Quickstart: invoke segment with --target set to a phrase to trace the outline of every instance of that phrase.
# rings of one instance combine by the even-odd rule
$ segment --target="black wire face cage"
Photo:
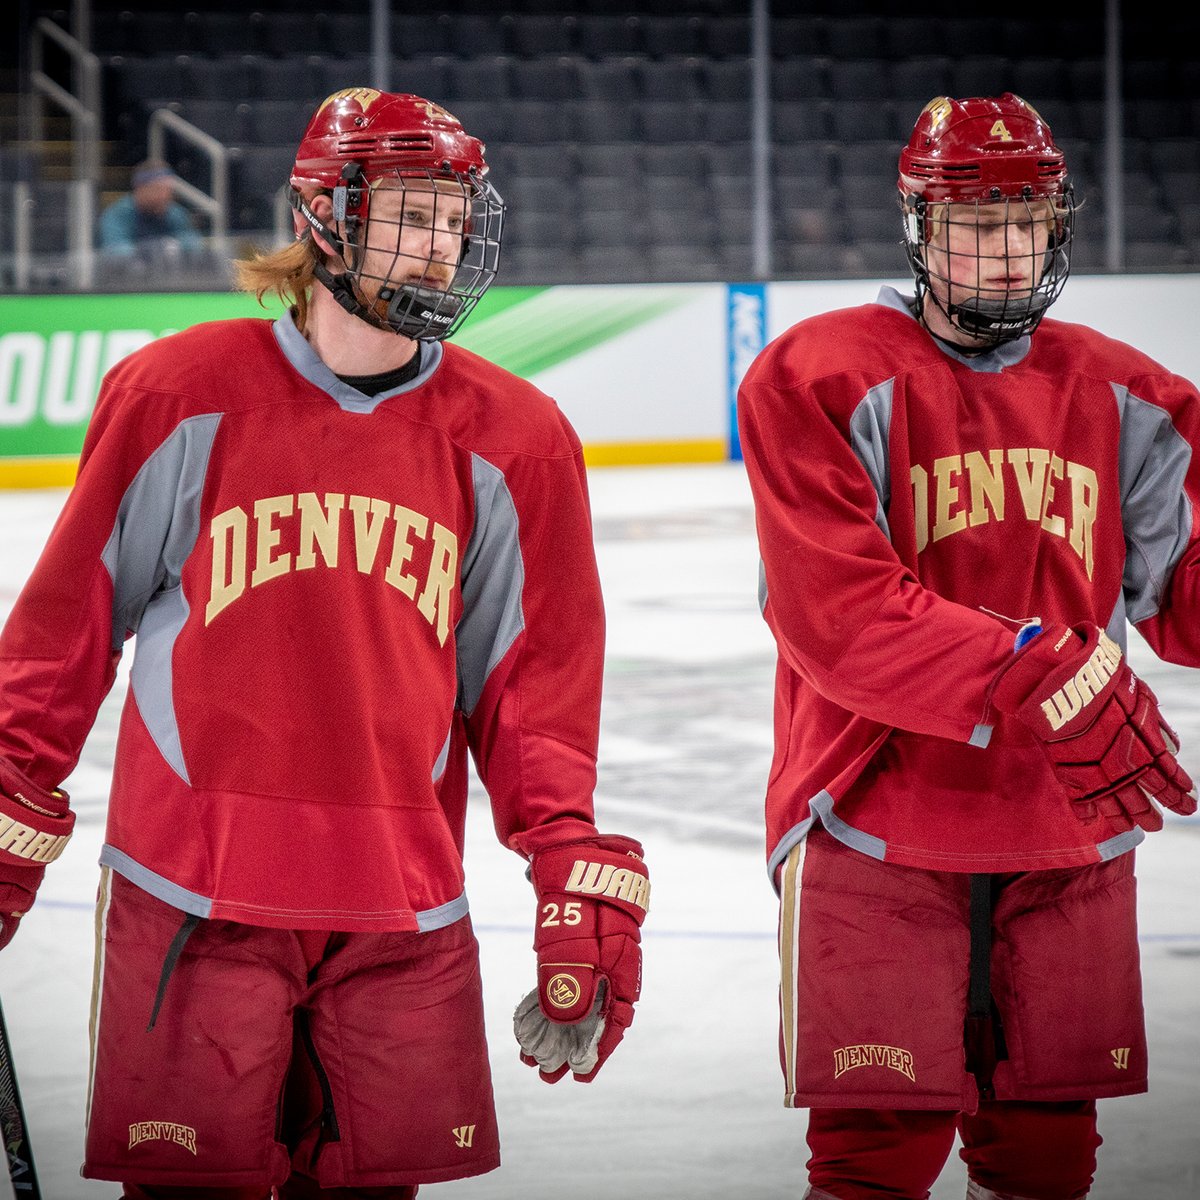
[[[494,280],[498,269],[505,204],[490,182],[474,174],[406,171],[374,177],[364,206],[365,218],[355,215],[353,206],[339,213],[339,197],[335,191],[334,227],[342,237],[342,251],[349,276],[371,321],[408,337],[440,340],[456,332]]]
[[[969,349],[986,350],[1031,333],[1061,292],[1069,274],[1075,210],[1072,191],[1068,186],[1061,196],[1002,198],[960,202],[928,202],[918,196],[905,196],[905,246],[917,286],[918,311],[923,311],[926,293],[956,329],[969,336]]]

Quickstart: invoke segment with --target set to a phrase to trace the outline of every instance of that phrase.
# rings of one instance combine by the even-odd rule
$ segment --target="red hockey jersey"
[[[160,340],[119,363],[106,378],[87,434],[77,483],[0,638],[0,751],[44,786],[55,786],[72,771],[128,636],[136,634],[128,697],[122,716],[102,862],[184,912],[269,926],[353,930],[413,930],[447,925],[466,913],[462,851],[470,749],[491,799],[499,837],[517,849],[548,831],[590,833],[603,654],[603,617],[580,444],[556,406],[532,386],[457,346],[423,342],[419,375],[396,389],[369,398],[336,378],[287,319],[211,322]]]
[[[767,791],[768,860],[772,872],[817,818],[842,842],[880,859],[921,868],[971,872],[1007,872],[1071,866],[1110,858],[1131,848],[1145,835],[1078,821],[1031,733],[989,709],[989,686],[1014,649],[1014,635],[1025,622],[1096,622],[1123,646],[1130,621],[1165,660],[1200,667],[1200,538],[1195,510],[1200,488],[1200,397],[1193,386],[1127,346],[1084,327],[1046,319],[1034,334],[971,359],[931,337],[898,293],[885,287],[877,303],[804,320],[770,344],[748,371],[739,394],[739,419],[762,556],[764,613],[778,645],[774,756]]]

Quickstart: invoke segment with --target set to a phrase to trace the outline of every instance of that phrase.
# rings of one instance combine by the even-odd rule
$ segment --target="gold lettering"
[[[1070,480],[1072,497],[1072,519],[1069,535],[1069,543],[1084,562],[1089,581],[1093,575],[1094,558],[1093,549],[1093,528],[1097,513],[1098,480],[1095,472],[1082,464],[1067,462],[1067,475]]]
[[[196,1132],[193,1128],[172,1122],[156,1121],[143,1121],[129,1124],[129,1150],[144,1141],[153,1140],[164,1140],[173,1142],[189,1150],[194,1156],[197,1152],[196,1145]]]
[[[1101,634],[1100,641],[1087,660],[1076,673],[1040,705],[1052,731],[1056,732],[1094,701],[1112,677],[1120,661],[1120,650],[1106,635]]]
[[[960,496],[954,480],[961,471],[962,460],[960,455],[935,458],[933,465],[935,480],[935,521],[932,538],[935,542],[966,527],[967,513],[961,509],[952,516],[950,510]]]
[[[1004,451],[1000,449],[989,450],[987,462],[979,452],[972,451],[964,455],[964,467],[970,480],[971,500],[969,523],[972,527],[988,522],[989,518],[988,507],[997,521],[1003,521],[1005,497],[1003,475]]]
[[[914,525],[916,540],[916,550],[919,555],[929,543],[928,491],[928,473],[921,466],[913,464],[910,473],[913,491]]]
[[[344,494],[325,493],[323,506],[313,492],[303,492],[297,496],[300,518],[299,547],[295,562],[295,570],[311,569],[316,565],[315,547],[319,545],[322,558],[326,566],[336,568],[338,563],[339,530],[340,516],[345,500]]]
[[[627,868],[617,868],[612,865],[578,859],[574,862],[564,891],[607,896],[648,910],[650,889],[649,882],[643,873]]]
[[[1054,481],[1063,479],[1064,472],[1064,464],[1062,459],[1052,454],[1049,461],[1049,467],[1046,478],[1045,491],[1041,512],[1041,525],[1048,531],[1060,537],[1066,537],[1065,520],[1060,516],[1051,516],[1048,511],[1054,497],[1055,487]]]
[[[1013,468],[1027,518],[1033,522],[1041,519],[1046,472],[1050,456],[1049,450],[1037,448],[1027,449],[1009,449],[1008,460]]]
[[[353,495],[349,498],[349,506],[354,518],[356,561],[359,573],[370,574],[374,563],[383,528],[391,507],[386,501]]]
[[[889,1046],[867,1044],[839,1048],[834,1051],[834,1074],[836,1079],[850,1070],[865,1066],[880,1066],[897,1071],[915,1083],[914,1059],[911,1052],[903,1049]]]
[[[205,625],[209,624],[228,604],[242,595],[246,586],[245,571],[247,533],[247,514],[238,506],[216,515],[210,523],[210,535],[212,542],[212,573],[209,598],[205,612]]]
[[[415,597],[417,582],[416,578],[403,570],[411,558],[414,548],[409,540],[410,533],[415,533],[418,538],[425,539],[428,527],[428,518],[400,505],[396,505],[394,509],[395,533],[391,562],[385,572],[385,580],[410,598]]]
[[[5,817],[10,823],[0,834],[0,850],[6,850],[19,857],[25,858],[30,857],[28,850],[30,842],[36,837],[37,830],[14,819]]]
[[[261,499],[255,502],[254,515],[257,526],[256,555],[255,566],[250,579],[251,586],[255,587],[271,579],[287,573],[291,570],[292,556],[288,551],[273,558],[273,554],[280,540],[280,530],[273,525],[275,517],[289,517],[294,509],[294,496],[287,495]]]
[[[433,528],[433,540],[434,546],[425,587],[417,603],[418,610],[432,626],[435,620],[439,645],[444,645],[449,631],[450,610],[457,565],[457,539],[454,533],[435,521]]]

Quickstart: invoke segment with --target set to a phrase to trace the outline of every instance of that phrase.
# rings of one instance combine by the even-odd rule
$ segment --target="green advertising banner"
[[[205,321],[279,314],[279,301],[268,297],[261,306],[254,297],[236,292],[0,297],[0,486],[46,486],[70,483],[102,377],[117,361],[157,338]],[[688,287],[495,287],[485,295],[454,341],[525,377],[531,377],[676,308],[687,300]]]

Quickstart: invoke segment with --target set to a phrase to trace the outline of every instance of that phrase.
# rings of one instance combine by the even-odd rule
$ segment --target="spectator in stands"
[[[176,175],[166,162],[157,158],[149,158],[134,166],[131,176],[131,191],[108,206],[101,215],[99,227],[100,251],[115,261],[139,262],[143,264],[172,262],[200,253],[202,241],[192,222],[189,210],[175,198]]]

